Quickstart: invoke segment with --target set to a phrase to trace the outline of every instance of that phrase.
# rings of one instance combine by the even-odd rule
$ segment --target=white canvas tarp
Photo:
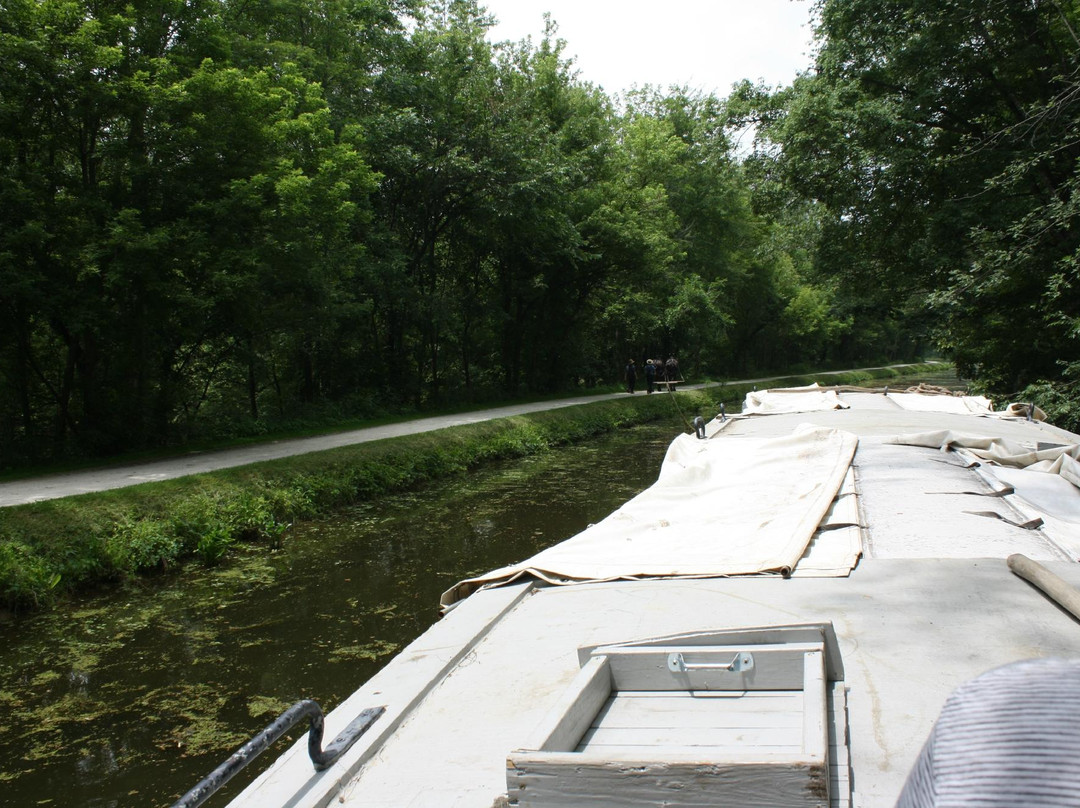
[[[887,397],[903,409],[911,411],[985,415],[992,414],[992,402],[987,398],[979,396],[928,395],[924,393],[912,393],[890,392]]]
[[[523,562],[460,583],[445,593],[441,601],[446,608],[483,585],[508,582],[526,574],[554,583],[657,577],[710,577],[774,572],[788,574],[795,567],[845,478],[858,442],[854,435],[835,429],[804,427],[786,437],[767,439],[732,437],[703,440],[683,434],[670,446],[657,482],[602,521]]]
[[[997,465],[1058,475],[1080,488],[1080,443],[1040,449],[1035,449],[1016,442],[1000,438],[988,437],[944,430],[930,432],[896,436],[886,442],[897,444],[929,447],[944,450],[960,448],[979,458]]]
[[[860,523],[858,500],[853,472],[850,468],[834,501],[804,553],[791,573],[793,577],[845,577],[852,571],[862,553],[862,530]]]
[[[807,386],[792,388],[777,388],[751,392],[745,396],[742,411],[742,415],[795,413],[839,409],[847,409],[849,405],[841,401],[835,389],[822,389],[818,383]]]

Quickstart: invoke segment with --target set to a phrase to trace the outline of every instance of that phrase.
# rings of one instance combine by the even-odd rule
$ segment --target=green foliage
[[[1072,363],[1065,368],[1061,378],[1052,381],[1041,380],[1026,386],[1013,400],[1033,403],[1044,411],[1051,423],[1074,432],[1080,432],[1080,363]]]
[[[151,518],[138,518],[117,523],[105,542],[105,553],[115,569],[128,574],[154,570],[165,570],[178,555],[182,545],[180,539],[171,532],[166,522]]]
[[[784,240],[752,207],[749,181],[726,133],[726,105],[712,95],[645,89],[617,103],[579,77],[552,20],[535,42],[490,43],[490,20],[472,0],[284,0],[272,4],[167,0],[154,6],[18,0],[5,6],[0,37],[0,457],[7,466],[183,444],[192,439],[259,434],[271,424],[419,409],[436,402],[558,391],[613,382],[626,358],[678,352],[690,374],[782,366],[801,339],[793,337],[791,294],[813,285],[797,239]],[[835,330],[820,322],[814,333],[828,344]]]
[[[60,582],[62,576],[25,544],[17,540],[0,542],[0,600],[15,609],[23,607],[35,608],[43,605]]]
[[[261,493],[253,490],[242,489],[238,492],[222,499],[217,504],[222,521],[229,531],[242,540],[254,541],[267,536],[275,523],[264,498]]]
[[[841,319],[850,323],[845,341],[882,341],[890,355],[897,355],[898,339],[915,344],[930,336],[954,358],[961,373],[1002,396],[1038,379],[1056,380],[1080,350],[1075,322],[1080,305],[1075,273],[1080,246],[1077,193],[1080,176],[1080,108],[1076,64],[1080,55],[1080,13],[1074,3],[955,0],[819,0],[816,6],[819,42],[816,69],[775,93],[743,84],[733,107],[745,122],[757,118],[764,146],[755,158],[763,175],[773,180],[764,199],[771,206],[784,198],[777,185],[816,207],[821,222],[814,265],[819,276],[839,280],[845,295]]]
[[[217,563],[228,551],[234,542],[233,537],[225,527],[213,527],[207,532],[200,536],[194,550],[194,554],[207,566],[211,566]]]

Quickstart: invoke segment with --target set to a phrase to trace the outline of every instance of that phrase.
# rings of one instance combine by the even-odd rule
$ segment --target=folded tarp
[[[1016,418],[1029,419],[1042,422],[1047,421],[1047,415],[1043,410],[1034,404],[1013,402],[1007,405],[1006,409],[992,414],[1003,418]]]
[[[992,402],[987,398],[979,396],[928,395],[924,393],[911,393],[889,392],[888,397],[903,409],[911,411],[988,415],[992,413]]]
[[[844,577],[850,574],[862,553],[862,531],[853,470],[849,469],[843,484],[830,508],[804,553],[791,573],[792,577]]]
[[[922,446],[947,450],[955,448],[962,448],[979,458],[998,465],[1056,474],[1080,488],[1080,443],[1039,449],[1001,438],[979,436],[947,430],[930,432],[896,436],[885,442],[896,444]]]
[[[742,409],[742,415],[795,413],[839,409],[847,409],[849,405],[841,401],[835,390],[821,388],[817,383],[803,387],[770,389],[748,393],[745,397]]]
[[[845,478],[858,442],[854,435],[835,429],[804,427],[786,437],[767,439],[720,436],[712,440],[701,440],[681,434],[670,447],[656,483],[603,520],[575,536],[524,561],[457,584],[441,597],[446,608],[484,585],[506,583],[528,574],[555,584],[653,577],[712,577],[766,573],[789,574],[800,559]]]

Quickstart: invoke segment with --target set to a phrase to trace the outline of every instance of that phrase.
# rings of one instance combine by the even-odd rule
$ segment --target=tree
[[[712,96],[647,88],[616,103],[578,75],[550,18],[537,42],[489,43],[491,20],[474,0],[165,0],[159,3],[73,0],[11,0],[0,20],[0,433],[3,458],[101,454],[209,435],[262,431],[268,420],[333,414],[366,415],[458,397],[555,390],[612,379],[628,358],[678,351],[687,370],[720,373],[827,354],[846,325],[835,283],[818,271],[797,231],[821,236],[825,257],[842,246],[847,218],[823,220],[820,209],[861,211],[862,187],[816,182],[827,203],[787,204],[768,212],[754,164],[736,159],[726,129],[731,106]],[[821,99],[799,91],[771,129],[776,133]],[[791,148],[790,165],[827,168],[808,148]],[[861,143],[860,156],[887,172],[889,161]],[[849,266],[872,266],[873,254],[864,250]]]
[[[41,433],[50,434],[57,454],[72,436],[81,452],[101,453],[166,441],[172,426],[197,409],[224,371],[240,367],[253,411],[258,336],[288,325],[287,312],[314,310],[296,303],[328,280],[324,274],[350,262],[373,178],[358,154],[355,134],[334,134],[320,89],[287,65],[245,70],[217,65],[207,54],[228,52],[217,4],[176,2],[144,7],[49,0],[17,5],[6,19],[0,137],[0,192],[4,220],[0,232],[0,303],[11,315],[2,366],[23,422],[8,429],[8,440],[38,449]],[[51,426],[43,427],[45,411],[52,410]]]
[[[1078,243],[1074,200],[1080,146],[1072,135],[1076,125],[1077,9],[1054,0],[971,2],[868,2],[864,0],[822,0],[816,7],[820,45],[816,73],[800,78],[782,99],[783,112],[765,126],[765,135],[781,145],[784,176],[803,196],[823,202],[832,213],[823,232],[819,263],[845,281],[844,291],[893,314],[920,309],[935,321],[938,343],[952,353],[962,374],[979,376],[989,389],[1005,394],[1036,378],[1060,374],[1058,361],[1076,356],[1074,265]]]

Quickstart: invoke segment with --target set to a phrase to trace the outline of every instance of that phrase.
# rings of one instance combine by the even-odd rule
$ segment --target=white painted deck
[[[801,750],[803,725],[802,718],[804,700],[802,691],[784,690],[741,693],[708,693],[637,691],[624,691],[609,697],[575,750],[609,754],[647,754],[677,746],[699,748],[714,757],[737,754],[749,744],[793,755]]]
[[[386,705],[387,713],[337,765],[315,775],[302,740],[231,804],[236,808],[321,805],[488,808],[506,804],[507,755],[525,743],[581,668],[577,649],[695,631],[810,622],[832,622],[844,665],[850,763],[834,772],[834,782],[856,808],[891,807],[944,701],[956,686],[991,668],[1025,658],[1078,655],[1080,625],[1029,584],[1009,572],[1004,557],[1017,551],[1041,561],[1063,579],[1080,587],[1080,571],[1065,544],[1039,529],[1029,530],[972,512],[993,511],[1008,519],[1031,508],[1014,506],[1009,497],[984,497],[992,488],[975,469],[963,468],[953,453],[883,443],[893,433],[947,429],[1053,443],[1078,442],[1077,436],[1036,423],[900,410],[881,396],[845,395],[851,410],[754,417],[736,421],[714,440],[788,433],[801,422],[841,427],[861,436],[853,463],[864,532],[863,556],[849,577],[754,577],[627,581],[551,586],[519,583],[472,594],[327,718],[327,737],[332,737],[364,707]],[[790,742],[790,713],[751,708],[741,731],[729,720],[747,705],[686,712],[671,693],[646,721],[655,741],[692,731],[705,742],[742,746],[749,734]],[[647,697],[626,693],[602,712],[581,747],[640,745],[642,730],[622,726]],[[587,805],[630,804],[616,795]],[[754,805],[773,805],[766,793]],[[845,747],[834,735],[833,752]]]

